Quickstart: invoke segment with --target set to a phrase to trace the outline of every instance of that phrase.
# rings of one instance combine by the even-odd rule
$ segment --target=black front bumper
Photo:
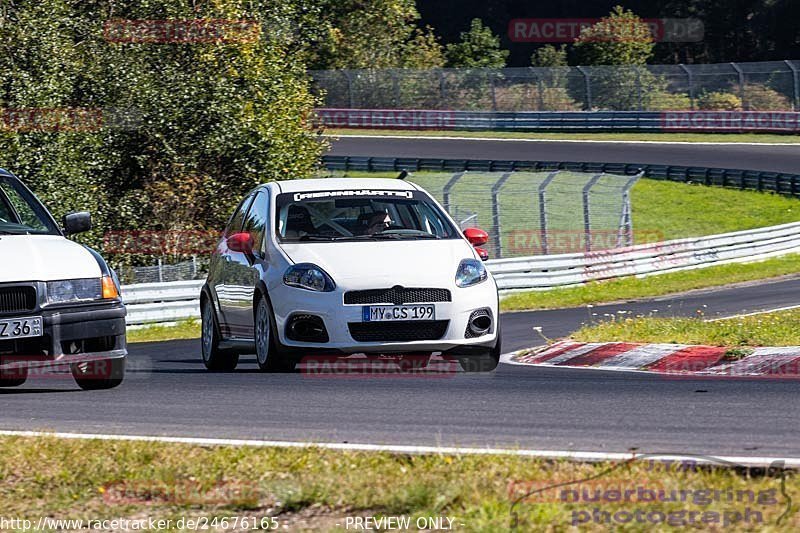
[[[125,312],[125,306],[119,301],[105,303],[76,305],[71,307],[42,308],[9,317],[0,316],[0,318],[21,318],[42,316],[43,335],[39,337],[11,340],[0,340],[0,368],[48,366],[55,364],[64,364],[104,359],[124,358],[127,354]]]

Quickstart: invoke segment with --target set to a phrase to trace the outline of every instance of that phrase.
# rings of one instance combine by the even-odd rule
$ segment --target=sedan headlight
[[[101,278],[63,280],[47,282],[47,303],[52,304],[75,303],[106,299],[115,299],[119,297],[119,292],[113,279],[108,276]]]
[[[456,284],[459,287],[468,287],[482,282],[486,280],[488,276],[487,270],[481,261],[472,258],[462,260],[457,270],[455,278]]]
[[[319,292],[332,292],[335,288],[335,284],[332,279],[322,268],[310,263],[299,263],[288,268],[284,275],[283,280],[286,285]]]
[[[102,299],[102,294],[103,290],[101,277],[91,279],[80,279],[53,281],[47,283],[47,299],[48,303],[66,303],[88,301]]]

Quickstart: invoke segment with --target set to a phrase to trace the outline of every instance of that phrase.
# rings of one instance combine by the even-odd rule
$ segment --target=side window
[[[244,218],[251,203],[254,195],[249,195],[240,203],[228,223],[225,230],[225,235],[230,236],[242,230]]]
[[[15,217],[10,209],[12,205],[21,220],[19,222],[23,225],[36,231],[46,231],[49,229],[42,221],[27,202],[21,197],[17,191],[10,187],[0,184],[0,195],[8,199],[11,205],[7,205],[2,197],[0,197],[0,217],[6,222],[13,222]]]
[[[269,203],[269,198],[266,192],[260,191],[257,195],[244,222],[243,230],[252,234],[254,241],[254,251],[264,253],[264,241],[268,219]]]

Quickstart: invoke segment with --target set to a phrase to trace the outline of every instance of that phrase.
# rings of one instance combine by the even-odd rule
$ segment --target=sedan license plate
[[[397,321],[435,320],[435,305],[393,305],[388,306],[362,306],[362,322],[368,322]]]
[[[42,336],[42,317],[27,317],[29,318],[9,319],[4,319],[0,320],[0,339],[13,339],[34,337],[38,337]]]

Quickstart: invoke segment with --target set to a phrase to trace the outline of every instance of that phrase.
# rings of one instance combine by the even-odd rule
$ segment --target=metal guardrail
[[[617,174],[634,175],[644,171],[645,178],[732,188],[774,192],[785,195],[800,197],[800,175],[765,171],[634,163],[577,162],[492,160],[463,160],[428,158],[401,158],[327,155],[323,157],[323,164],[328,170],[335,171],[435,171],[461,172],[465,171],[488,172],[492,171],[507,172],[518,170],[540,171],[557,170],[565,170],[579,172],[601,172]]]
[[[420,130],[509,131],[591,131],[702,132],[751,132],[796,133],[800,130],[800,112],[754,111],[594,111],[550,112],[524,111],[455,111],[420,109],[415,110],[322,108],[315,111],[317,123],[332,128]]]
[[[523,290],[539,290],[580,285],[591,281],[633,276],[644,276],[731,263],[754,261],[785,254],[800,252],[800,222],[697,238],[689,238],[596,252],[514,258],[487,261],[486,265],[494,276],[501,291],[505,293]],[[128,310],[128,325],[134,325],[174,321],[199,317],[199,295],[203,280],[185,282],[153,283],[123,286],[122,294]]]

